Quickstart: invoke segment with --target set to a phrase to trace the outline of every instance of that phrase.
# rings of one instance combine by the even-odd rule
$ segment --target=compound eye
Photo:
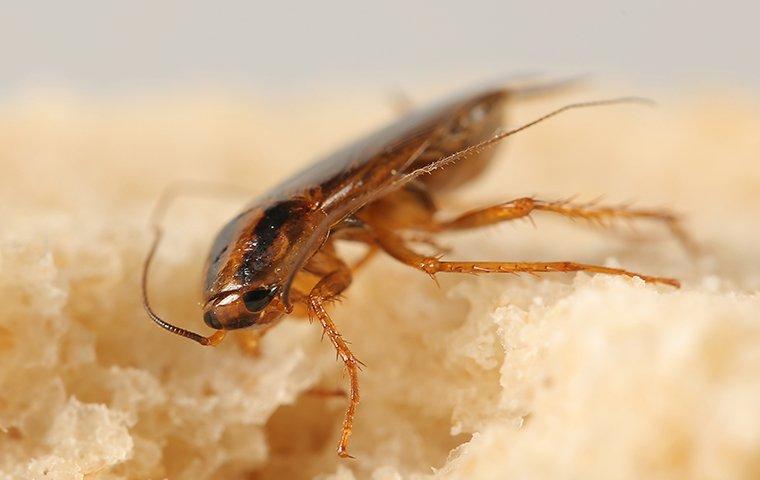
[[[262,287],[245,293],[242,297],[243,301],[247,310],[253,313],[256,313],[262,310],[270,303],[276,292],[276,287]]]

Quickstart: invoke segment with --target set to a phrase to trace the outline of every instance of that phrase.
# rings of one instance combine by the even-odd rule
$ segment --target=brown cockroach
[[[346,146],[289,179],[253,202],[222,228],[213,244],[205,268],[203,321],[217,332],[207,337],[175,326],[161,319],[149,305],[147,294],[148,268],[163,232],[157,222],[154,226],[156,235],[143,269],[143,303],[150,317],[162,328],[205,345],[218,345],[227,331],[252,327],[257,337],[298,306],[319,323],[345,365],[349,380],[348,403],[337,451],[341,457],[348,457],[349,439],[359,399],[359,371],[361,366],[324,307],[349,288],[356,265],[350,266],[335,253],[335,240],[347,240],[368,246],[368,256],[380,250],[400,262],[432,276],[442,272],[459,273],[504,273],[589,272],[640,278],[647,282],[679,286],[677,280],[640,274],[626,270],[569,261],[551,262],[451,261],[415,252],[406,233],[417,233],[430,237],[441,232],[471,229],[526,217],[539,210],[568,217],[602,221],[616,218],[656,220],[668,225],[675,234],[684,237],[676,217],[666,211],[608,207],[523,198],[467,212],[449,219],[440,219],[433,196],[472,180],[490,164],[495,143],[562,112],[577,108],[643,101],[634,97],[570,104],[512,130],[499,132],[504,102],[520,93],[515,89],[500,87],[480,89],[412,112],[376,132]]]

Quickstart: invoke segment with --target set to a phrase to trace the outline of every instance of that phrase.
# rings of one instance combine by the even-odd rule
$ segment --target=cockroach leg
[[[342,427],[342,431],[337,451],[340,457],[351,457],[348,452],[349,441],[353,426],[353,422],[358,404],[360,399],[358,373],[360,363],[350,350],[346,342],[343,338],[324,308],[324,298],[313,294],[309,298],[309,313],[320,322],[326,335],[333,344],[339,356],[345,364],[350,383],[349,400]]]
[[[676,288],[680,287],[680,282],[674,279],[645,275],[621,269],[567,261],[555,262],[493,262],[471,261],[443,261],[436,257],[422,255],[408,248],[405,244],[404,240],[389,230],[379,228],[374,230],[378,245],[388,254],[403,263],[420,270],[432,276],[441,272],[474,274],[485,273],[508,273],[517,274],[522,273],[575,272],[582,271],[640,278],[646,282],[671,285]]]
[[[358,374],[361,363],[351,351],[347,343],[324,308],[326,302],[336,297],[351,284],[351,273],[349,267],[333,256],[332,260],[339,265],[338,269],[326,275],[317,283],[308,296],[308,309],[310,317],[317,319],[323,328],[324,334],[332,343],[338,355],[344,363],[349,379],[350,386],[348,406],[344,418],[340,440],[338,446],[338,454],[342,457],[350,457],[348,452],[349,440],[357,407],[360,399]]]
[[[540,211],[558,214],[571,219],[580,219],[601,224],[616,220],[650,220],[663,223],[689,252],[696,253],[696,245],[683,228],[678,217],[673,213],[662,210],[638,209],[628,208],[624,206],[614,207],[599,206],[594,203],[578,204],[567,201],[557,201],[553,202],[539,200],[529,197],[525,197],[498,205],[472,210],[450,220],[437,223],[435,227],[439,230],[461,230],[481,227],[504,221],[530,217],[533,212]]]

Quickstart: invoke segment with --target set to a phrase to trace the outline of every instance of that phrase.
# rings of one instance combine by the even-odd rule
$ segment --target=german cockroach
[[[324,307],[349,287],[354,269],[336,254],[334,244],[337,239],[368,245],[368,256],[380,250],[398,261],[432,276],[441,273],[503,273],[590,272],[639,278],[647,282],[679,286],[678,281],[614,268],[568,261],[550,262],[446,261],[439,256],[422,255],[410,247],[410,232],[430,238],[441,232],[470,229],[526,217],[539,210],[568,217],[602,221],[616,218],[657,220],[668,226],[677,235],[684,238],[676,217],[666,211],[608,207],[524,198],[473,210],[445,220],[440,217],[433,197],[471,180],[483,172],[491,160],[495,143],[567,110],[643,100],[634,97],[569,104],[519,127],[499,133],[505,101],[518,95],[519,90],[501,87],[482,89],[411,112],[382,129],[347,146],[317,162],[251,203],[219,232],[209,254],[205,271],[203,321],[217,332],[206,337],[163,321],[150,307],[147,296],[147,272],[163,231],[155,222],[155,237],[143,270],[143,302],[150,317],[164,329],[205,345],[219,345],[228,330],[252,328],[255,335],[260,335],[298,307],[305,310],[310,318],[318,321],[344,363],[349,379],[348,405],[337,450],[340,457],[348,457],[349,439],[359,399],[359,363]]]

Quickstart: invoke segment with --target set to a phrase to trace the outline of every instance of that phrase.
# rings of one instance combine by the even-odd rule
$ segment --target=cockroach
[[[335,241],[342,240],[367,245],[368,257],[379,251],[406,265],[434,277],[437,273],[505,273],[588,272],[641,278],[646,282],[680,287],[678,280],[636,273],[622,269],[569,261],[549,262],[452,261],[414,251],[409,234],[432,236],[444,232],[471,229],[527,217],[538,211],[595,221],[617,219],[649,219],[664,223],[678,236],[684,238],[676,216],[664,210],[647,210],[550,201],[527,197],[469,211],[445,220],[441,218],[434,198],[479,176],[492,161],[495,143],[568,110],[605,105],[645,101],[632,97],[568,104],[514,129],[502,131],[504,105],[509,99],[519,97],[519,89],[500,86],[473,91],[412,111],[387,126],[323,158],[249,204],[218,233],[208,256],[203,283],[203,321],[217,332],[207,337],[163,321],[150,306],[147,294],[148,270],[163,232],[158,221],[154,222],[154,240],[145,262],[142,281],[143,303],[150,318],[164,329],[207,346],[219,345],[227,331],[248,328],[258,337],[297,307],[318,321],[345,366],[349,381],[347,407],[337,448],[338,456],[349,457],[349,440],[359,400],[359,373],[361,364],[324,308],[347,290],[357,265],[350,265],[335,252]]]

